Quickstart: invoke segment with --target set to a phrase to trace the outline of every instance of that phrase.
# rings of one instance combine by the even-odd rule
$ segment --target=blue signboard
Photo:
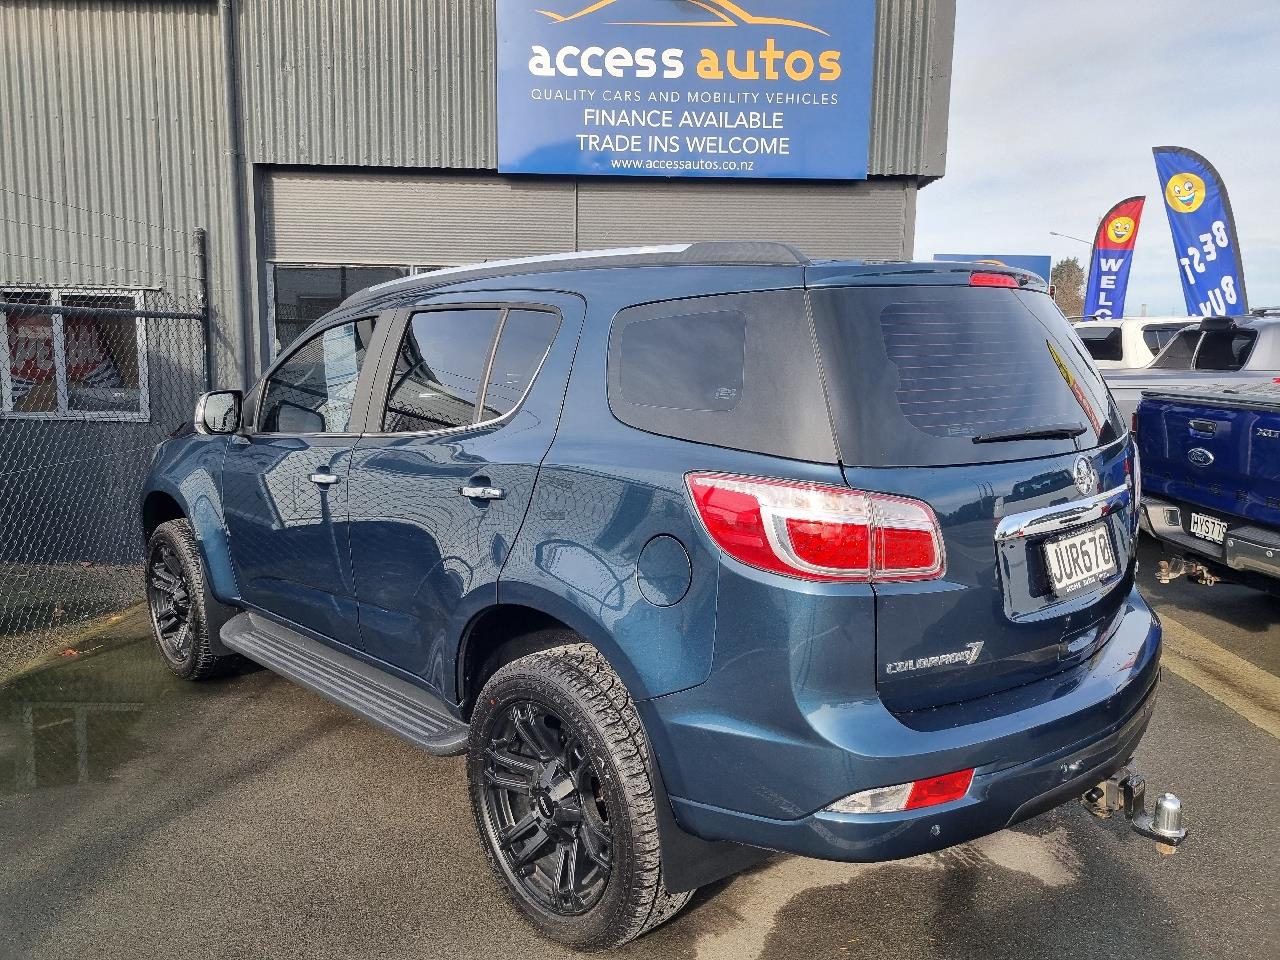
[[[617,176],[828,179],[854,180],[867,177],[876,9],[874,0],[498,0],[498,164],[501,173]]]
[[[936,254],[934,261],[995,262],[1012,268],[1020,269],[1037,275],[1049,283],[1052,264],[1050,256],[1024,255],[962,254]]]
[[[1188,313],[1192,315],[1240,315],[1248,312],[1242,256],[1227,190],[1216,170],[1204,157],[1186,148],[1165,146],[1153,150],[1172,234]]]

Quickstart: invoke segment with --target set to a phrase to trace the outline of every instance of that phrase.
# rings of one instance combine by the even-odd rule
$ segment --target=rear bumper
[[[1036,759],[1001,769],[978,770],[968,795],[961,800],[931,808],[894,814],[852,815],[822,811],[796,821],[767,820],[673,798],[673,807],[680,822],[697,835],[731,838],[754,845],[820,859],[853,862],[882,862],[920,855],[985,836],[1063,804],[1114,774],[1132,757],[1148,725],[1157,699],[1154,684],[1136,711],[1122,723],[1089,742],[1075,744]]]
[[[1229,516],[1178,502],[1156,498],[1146,498],[1143,505],[1143,527],[1154,536],[1177,550],[1221,563],[1233,570],[1256,573],[1280,579],[1280,532],[1233,520]],[[1184,514],[1189,508],[1224,519],[1228,524],[1226,539],[1222,546],[1187,534]]]
[[[641,705],[680,826],[703,839],[730,841],[822,859],[857,862],[894,860],[933,851],[989,834],[1061,804],[1110,776],[1132,757],[1152,715],[1159,672],[1160,626],[1135,590],[1110,641],[1087,662],[1037,683],[953,707],[902,715],[891,714],[878,699],[828,704],[803,712],[803,724],[782,732],[740,722],[752,707],[739,701],[736,710],[710,715],[699,691],[667,698]],[[869,788],[902,783],[972,767],[977,772],[967,797],[952,803],[904,813],[860,815],[831,813],[827,808],[844,797]]]

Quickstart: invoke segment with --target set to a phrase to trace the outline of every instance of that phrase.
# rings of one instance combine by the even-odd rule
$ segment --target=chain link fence
[[[140,495],[156,444],[192,416],[196,400],[208,381],[206,296],[197,277],[153,278],[147,285],[102,285],[100,281],[68,282],[65,271],[49,270],[56,283],[29,279],[40,272],[40,264],[16,277],[0,276],[0,680],[46,650],[68,642],[95,619],[139,603],[143,588]],[[200,236],[191,239],[193,274],[203,262]]]

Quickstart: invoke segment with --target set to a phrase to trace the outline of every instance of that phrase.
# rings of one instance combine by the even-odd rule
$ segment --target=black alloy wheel
[[[572,733],[564,719],[550,706],[526,700],[508,704],[491,728],[492,733],[484,750],[484,811],[494,828],[497,845],[514,879],[528,897],[547,911],[566,917],[580,916],[594,908],[604,894],[612,868],[612,836],[601,780],[582,741]]]
[[[193,587],[180,560],[171,545],[163,540],[153,544],[147,571],[147,597],[156,635],[163,652],[175,663],[184,663],[191,655],[193,641],[192,622],[192,605]]]
[[[171,672],[182,679],[203,680],[225,675],[238,659],[222,651],[215,652],[209,634],[221,628],[238,611],[218,602],[207,589],[199,545],[190,523],[183,518],[160,524],[148,540],[145,569],[145,592],[155,643]]]

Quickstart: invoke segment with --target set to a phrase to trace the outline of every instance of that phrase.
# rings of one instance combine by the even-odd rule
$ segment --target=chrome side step
[[[443,702],[432,694],[265,618],[248,612],[236,616],[221,629],[220,638],[225,645],[264,667],[308,689],[433,755],[445,756],[465,753],[468,727],[450,715]]]

